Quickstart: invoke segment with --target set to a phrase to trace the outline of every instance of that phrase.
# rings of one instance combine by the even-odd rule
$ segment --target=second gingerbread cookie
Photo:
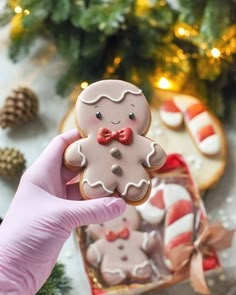
[[[140,89],[133,85],[124,81],[118,80],[104,80],[92,84],[83,91],[78,98],[75,109],[75,115],[76,125],[82,137],[82,138],[70,145],[66,150],[64,156],[65,165],[71,169],[80,168],[80,188],[83,198],[88,199],[92,199],[117,194],[130,204],[135,205],[143,203],[149,196],[151,185],[149,170],[159,168],[164,164],[166,157],[164,150],[155,142],[145,136],[149,129],[151,121],[151,116],[150,109],[145,97]]]

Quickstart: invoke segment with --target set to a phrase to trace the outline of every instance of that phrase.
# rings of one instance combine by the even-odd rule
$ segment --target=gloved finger
[[[66,186],[66,195],[68,200],[77,200],[77,201],[82,199],[82,197],[80,191],[79,183],[77,183],[70,185]]]
[[[36,161],[31,165],[30,169],[35,170],[39,169],[40,171],[45,170],[54,173],[56,168],[58,171],[61,167],[63,158],[63,154],[67,146],[74,141],[75,141],[80,138],[80,136],[77,129],[73,129],[69,131],[68,131],[57,136],[51,141]]]
[[[74,179],[77,175],[79,179],[79,173],[77,172],[72,171],[67,168],[64,166],[62,166],[61,169],[61,175],[63,184],[65,184],[66,185],[69,181],[73,179]]]
[[[60,205],[63,209],[60,214],[62,214],[60,219],[63,220],[63,227],[67,226],[67,230],[72,230],[78,226],[81,226],[91,224],[102,223],[109,220],[116,218],[124,212],[126,208],[126,203],[122,198],[114,197],[107,197],[103,198],[95,199],[92,200],[74,201],[59,199]]]

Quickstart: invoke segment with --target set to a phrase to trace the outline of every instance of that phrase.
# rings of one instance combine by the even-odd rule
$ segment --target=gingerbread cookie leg
[[[126,200],[130,201],[131,202],[135,201],[139,201],[146,197],[147,193],[149,196],[148,191],[149,193],[150,180],[143,179],[138,183],[128,183],[125,188],[125,189],[122,194],[122,197]],[[137,194],[139,197],[139,199],[137,199]]]
[[[150,263],[148,259],[141,264],[136,265],[133,269],[132,271],[132,275],[133,279],[134,279],[141,282],[144,281],[146,281],[151,278],[152,270],[151,264]]]
[[[80,176],[80,190],[82,195],[84,199],[92,199],[104,197],[112,195],[114,192],[114,190],[108,189],[103,182],[98,180],[98,181],[91,183],[87,177],[85,172],[82,172]]]
[[[102,274],[102,276],[105,282],[109,285],[118,285],[125,281],[127,275],[123,270],[115,268],[111,269],[105,268],[107,269],[103,269]]]

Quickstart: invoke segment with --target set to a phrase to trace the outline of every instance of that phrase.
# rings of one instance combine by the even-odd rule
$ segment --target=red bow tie
[[[107,241],[111,242],[114,241],[119,238],[122,239],[128,239],[130,234],[129,229],[127,228],[123,228],[121,231],[117,232],[112,231],[108,231],[105,236]]]
[[[99,144],[104,145],[108,144],[108,143],[114,139],[114,140],[118,140],[121,143],[125,145],[127,145],[131,144],[133,137],[133,133],[131,128],[127,127],[125,128],[123,128],[117,131],[110,131],[109,129],[105,128],[100,128],[97,135],[97,140]]]

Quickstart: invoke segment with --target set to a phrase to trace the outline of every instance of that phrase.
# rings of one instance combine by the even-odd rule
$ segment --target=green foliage
[[[8,6],[7,8],[6,6],[5,11],[2,15],[0,12],[0,26],[7,25],[5,24],[9,23],[14,14],[14,13]]]
[[[223,35],[224,32],[230,24],[230,11],[231,7],[229,5],[225,5],[221,0],[208,0],[208,2],[206,6],[204,11],[203,18],[200,29],[200,41],[206,41],[208,42],[210,46]]]
[[[68,292],[72,289],[71,285],[71,281],[65,276],[65,272],[63,264],[57,263],[51,273],[47,281],[46,282],[38,292],[37,295],[63,295],[68,294]]]
[[[232,0],[223,1],[219,0],[180,0],[176,1],[168,0],[51,0],[9,0],[4,12],[0,17],[0,26],[10,22],[10,32],[11,42],[9,48],[10,57],[15,61],[30,50],[31,45],[38,36],[44,36],[48,38],[55,44],[58,51],[68,64],[68,69],[59,80],[57,89],[61,95],[67,95],[75,85],[84,81],[92,82],[104,78],[117,78],[127,80],[141,87],[146,95],[151,98],[155,75],[167,73],[169,77],[186,77],[185,80],[192,84],[195,90],[192,94],[197,95],[202,98],[220,114],[224,109],[215,105],[223,106],[222,100],[229,80],[224,77],[236,76],[232,66],[235,61],[236,23],[236,2]],[[210,54],[210,50],[215,47],[220,48],[222,57],[214,60]],[[175,32],[179,25],[186,27],[188,35],[180,36]],[[188,88],[181,78],[177,82],[179,86],[178,91],[183,91]],[[16,6],[22,7],[22,12],[16,15],[14,10]]]

